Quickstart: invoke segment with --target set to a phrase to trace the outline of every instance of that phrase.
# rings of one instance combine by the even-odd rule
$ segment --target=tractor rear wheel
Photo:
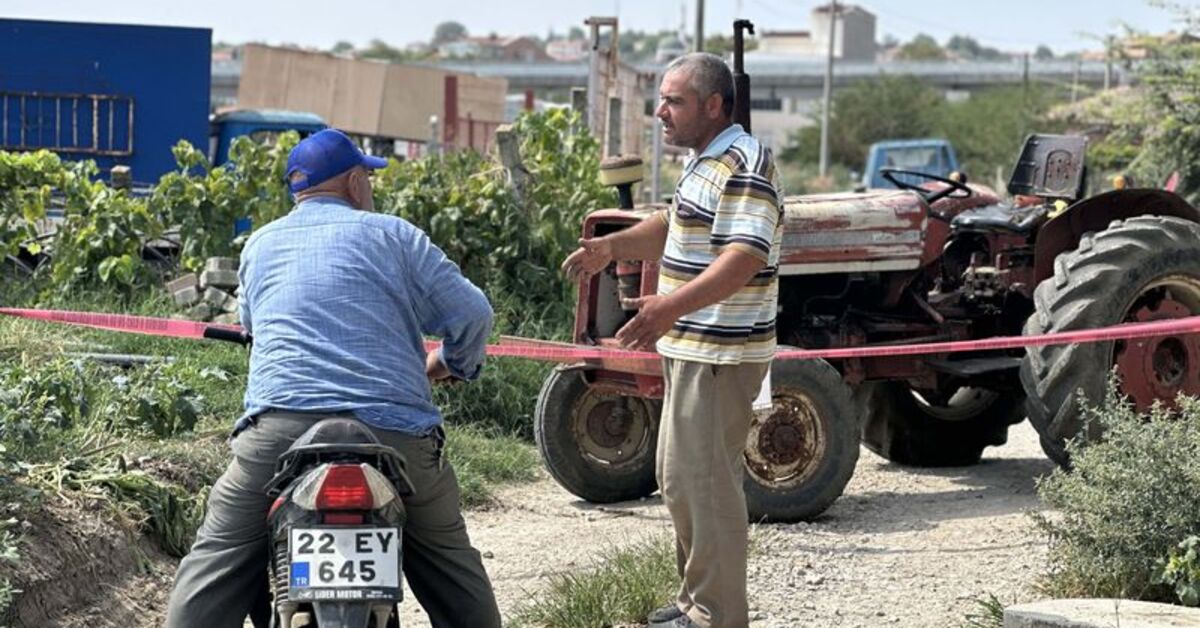
[[[960,388],[946,398],[939,400],[931,399],[912,389],[904,382],[877,382],[860,385],[854,394],[865,412],[862,434],[864,445],[876,454],[899,464],[925,467],[964,466],[978,463],[985,447],[1003,445],[1007,440],[1008,427],[1024,419],[1022,395],[969,387]]]
[[[1083,236],[1077,249],[1056,258],[1054,276],[1043,281],[1035,291],[1035,313],[1026,321],[1026,335],[1096,328],[1123,323],[1161,320],[1200,315],[1200,224],[1174,217],[1144,216],[1111,223],[1104,231]],[[1077,392],[1091,404],[1102,403],[1109,375],[1115,367],[1119,382],[1119,393],[1132,401],[1139,410],[1147,410],[1157,400],[1171,405],[1179,394],[1200,395],[1200,337],[1191,334],[1156,338],[1035,347],[1028,348],[1020,373],[1027,395],[1027,411],[1048,456],[1063,466],[1070,462],[1064,445],[1084,429],[1084,417],[1077,399]],[[1089,425],[1087,439],[1099,436]]]
[[[744,488],[750,521],[776,521],[785,522],[813,519],[825,511],[841,494],[853,474],[859,453],[858,410],[839,372],[824,360],[789,360],[773,362],[771,369],[772,409],[755,412],[747,441],[745,464]]]
[[[650,495],[656,490],[655,457],[661,402],[597,389],[589,385],[581,368],[561,367],[555,369],[544,383],[539,395],[534,417],[535,439],[545,466],[553,478],[571,493],[590,502],[607,503],[637,499]]]

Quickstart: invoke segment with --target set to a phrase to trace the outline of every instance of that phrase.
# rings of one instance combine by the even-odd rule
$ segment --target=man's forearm
[[[463,302],[461,306],[463,314],[455,317],[451,323],[446,325],[448,333],[444,336],[439,355],[441,362],[454,377],[465,380],[473,380],[479,376],[484,359],[486,344],[493,325],[493,311],[485,297],[479,292],[477,300]]]
[[[633,226],[602,237],[612,245],[613,258],[617,260],[656,260],[661,258],[664,249],[668,231],[667,222],[660,213],[666,210],[660,210]]]
[[[726,299],[748,284],[765,266],[764,262],[750,254],[735,250],[728,250],[719,256],[708,268],[695,278],[665,297],[672,311],[680,317]]]

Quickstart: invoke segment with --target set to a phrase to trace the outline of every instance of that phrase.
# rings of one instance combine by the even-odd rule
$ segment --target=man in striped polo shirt
[[[734,85],[729,67],[714,54],[694,53],[671,62],[663,77],[657,115],[664,124],[664,141],[692,149],[696,154],[681,176],[670,208],[628,229],[586,241],[563,263],[564,272],[577,281],[602,270],[613,260],[661,260],[658,294],[634,300],[639,313],[616,334],[625,347],[661,353],[666,387],[657,450],[657,479],[676,530],[677,560],[683,584],[674,603],[651,614],[650,626],[742,628],[748,624],[746,581],[747,514],[742,486],[743,454],[752,416],[752,406],[774,353],[778,261],[782,235],[782,198],[771,153],[732,120]]]

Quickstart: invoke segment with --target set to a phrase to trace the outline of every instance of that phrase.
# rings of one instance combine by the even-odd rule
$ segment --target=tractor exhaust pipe
[[[735,96],[733,122],[741,125],[747,133],[751,133],[750,98],[750,76],[745,73],[744,62],[744,38],[743,31],[748,31],[752,36],[754,32],[754,25],[749,20],[739,19],[734,21],[733,74],[735,86]]]

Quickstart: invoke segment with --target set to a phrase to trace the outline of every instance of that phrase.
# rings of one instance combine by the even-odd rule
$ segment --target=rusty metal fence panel
[[[45,149],[57,152],[102,156],[128,156],[133,153],[135,109],[133,98],[115,95],[0,91],[0,150],[21,151]]]

